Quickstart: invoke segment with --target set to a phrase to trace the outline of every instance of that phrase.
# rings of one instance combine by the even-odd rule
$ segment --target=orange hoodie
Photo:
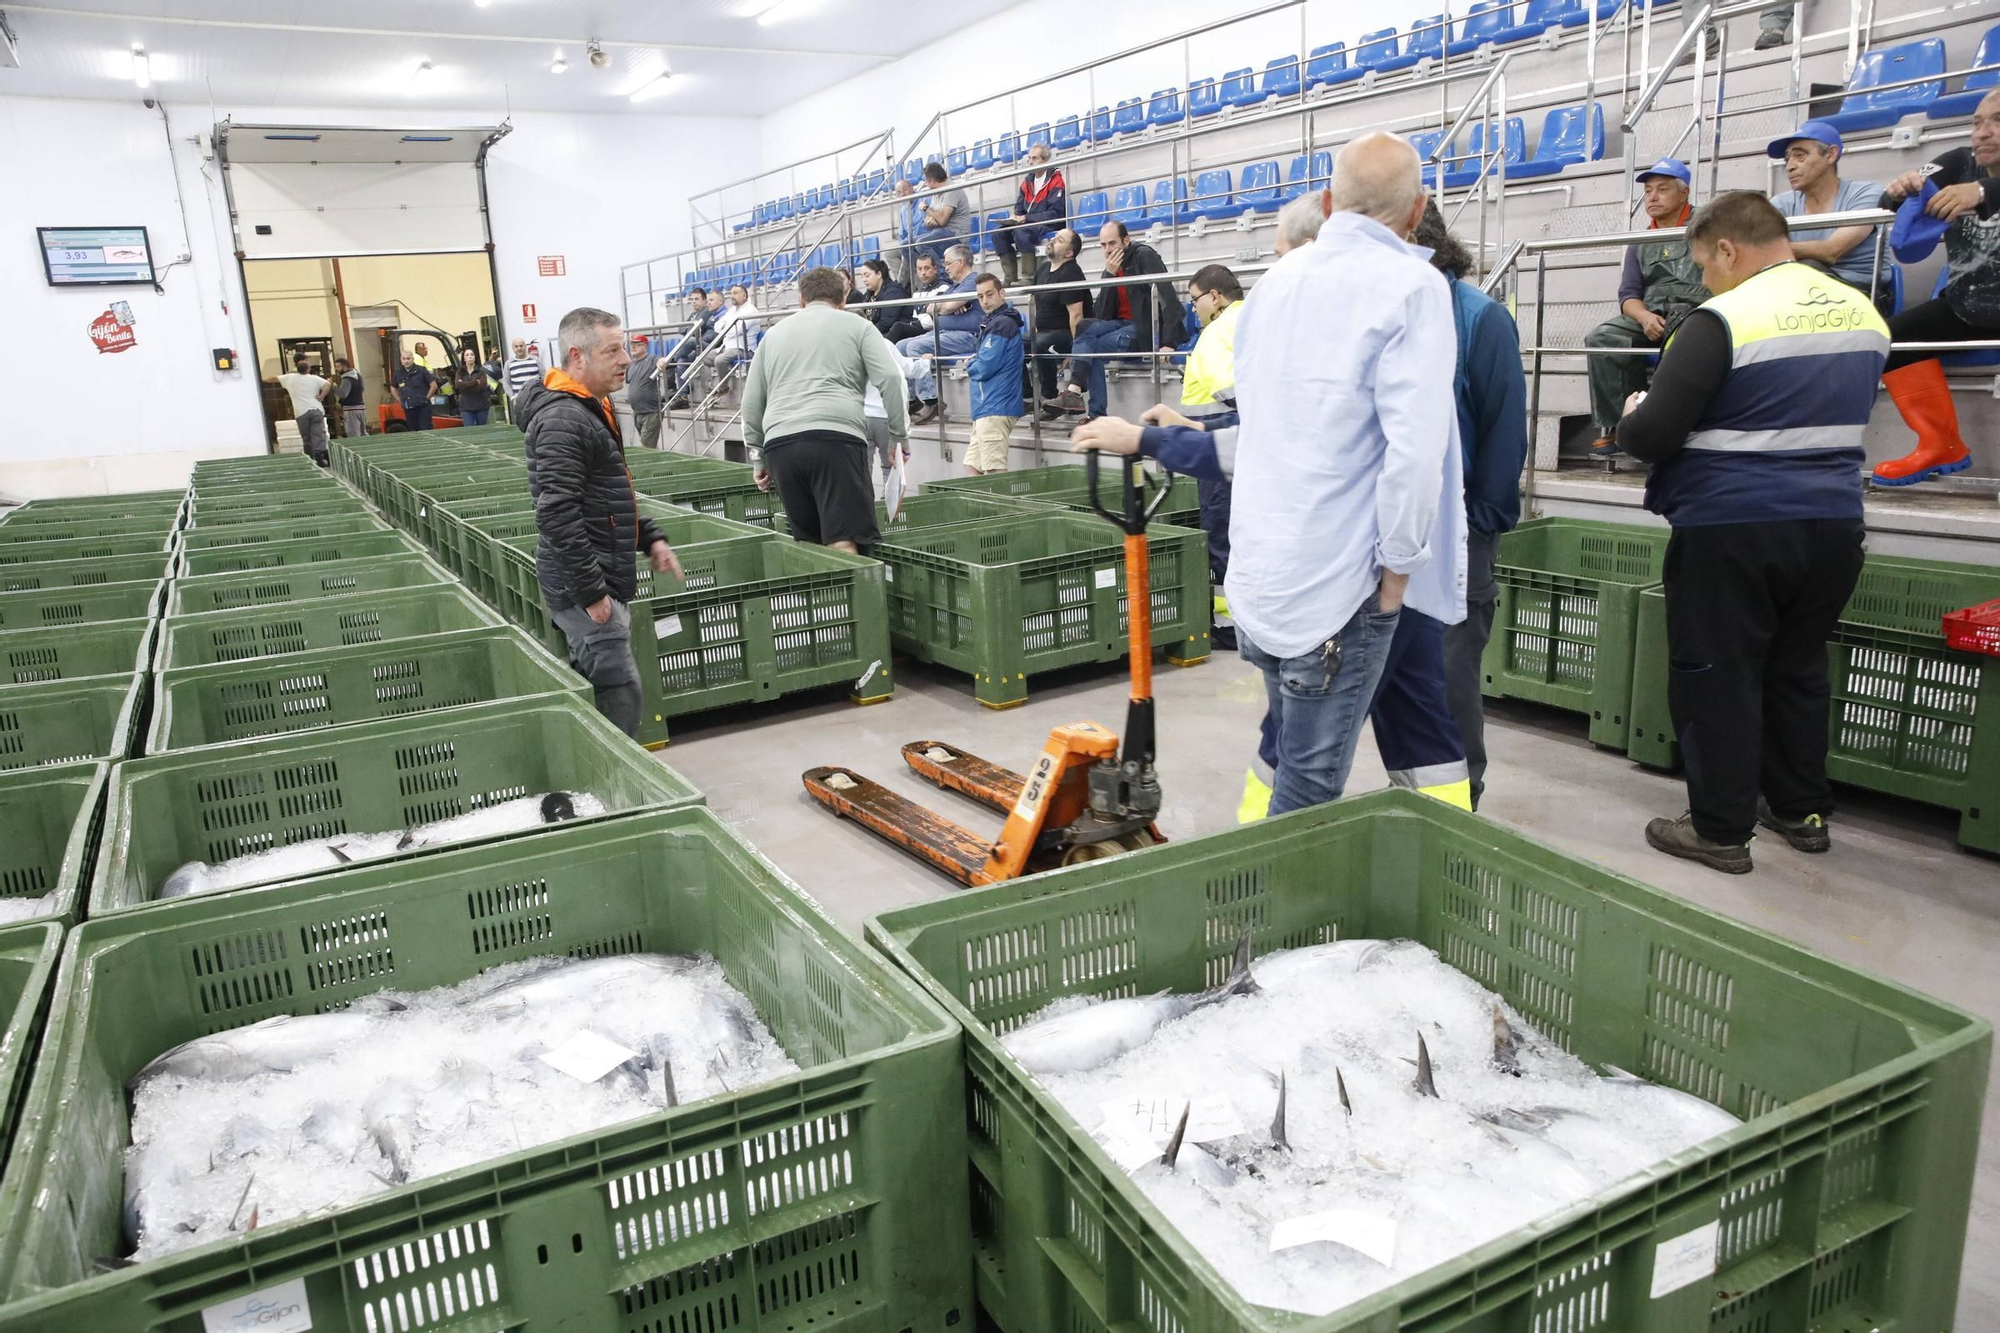
[[[599,409],[616,439],[620,434],[614,410],[609,400],[592,395],[587,388],[561,368],[551,368],[544,373],[543,385],[552,391],[570,394],[594,403]]]

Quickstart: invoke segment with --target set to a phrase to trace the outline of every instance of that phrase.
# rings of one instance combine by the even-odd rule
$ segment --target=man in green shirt
[[[879,541],[868,462],[864,397],[870,384],[881,394],[893,447],[901,447],[909,431],[902,372],[888,344],[868,321],[853,318],[841,308],[845,289],[836,269],[822,267],[809,270],[800,281],[801,311],[776,323],[757,346],[744,388],[742,410],[746,445],[761,452],[756,478],[761,490],[778,492],[796,539],[854,553]]]

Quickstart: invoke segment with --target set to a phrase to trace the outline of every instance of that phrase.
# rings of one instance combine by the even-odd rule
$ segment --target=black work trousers
[[[1061,359],[1071,351],[1072,337],[1070,329],[1066,326],[1035,331],[1033,343],[1033,364],[1039,383],[1041,399],[1045,404],[1057,396],[1057,382]]]
[[[1675,528],[1666,552],[1664,573],[1670,663],[1669,704],[1683,759],[1694,827],[1705,839],[1734,845],[1747,842],[1754,830],[1759,791],[1781,819],[1831,814],[1833,802],[1826,769],[1830,693],[1826,644],[1857,583],[1863,560],[1863,522],[1859,519],[1825,519]]]
[[[1953,311],[1945,299],[1938,297],[1911,307],[1888,319],[1892,339],[1896,341],[1947,342],[1985,340],[2000,337],[2000,329],[1983,329],[1968,322]],[[1884,372],[1898,370],[1915,363],[1939,358],[1940,352],[1915,350],[1891,353]]]

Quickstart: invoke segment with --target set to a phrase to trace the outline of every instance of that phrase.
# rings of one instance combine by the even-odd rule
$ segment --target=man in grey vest
[[[1609,354],[1588,356],[1587,372],[1596,438],[1590,449],[1594,456],[1609,457],[1620,453],[1614,437],[1626,397],[1647,387],[1651,369],[1645,357],[1632,354],[1633,349],[1661,348],[1679,321],[1710,297],[1684,238],[1639,243],[1627,249],[1618,295],[1620,314],[1594,328],[1585,338],[1586,349],[1613,349]],[[1688,222],[1691,173],[1685,161],[1665,157],[1638,174],[1650,229],[1679,229]]]

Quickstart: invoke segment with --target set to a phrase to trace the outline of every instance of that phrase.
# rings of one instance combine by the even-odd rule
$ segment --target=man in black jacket
[[[860,301],[874,303],[906,300],[910,294],[908,288],[892,279],[888,265],[880,259],[871,259],[864,262],[856,274]],[[890,337],[891,328],[910,313],[908,307],[883,305],[878,308],[855,312],[863,315],[886,337]]]
[[[516,400],[518,421],[525,431],[528,472],[538,531],[536,571],[547,608],[567,638],[572,665],[593,684],[597,709],[629,735],[637,735],[641,708],[640,677],[631,644],[630,602],[637,590],[635,553],[646,552],[653,570],[681,575],[680,563],[654,522],[640,515],[609,394],[622,384],[630,360],[617,316],[601,310],[581,307],[564,316],[559,328],[560,366],[524,388]]]
[[[1086,422],[1107,414],[1106,358],[1102,354],[1171,352],[1185,337],[1182,306],[1170,282],[1108,281],[1098,290],[1092,319],[1085,321],[1075,334],[1069,386],[1055,401],[1067,412],[1087,412]],[[1108,221],[1099,233],[1106,279],[1130,279],[1169,271],[1160,257],[1149,245],[1131,241],[1124,222]],[[1157,303],[1159,316],[1156,330],[1153,306]]]

